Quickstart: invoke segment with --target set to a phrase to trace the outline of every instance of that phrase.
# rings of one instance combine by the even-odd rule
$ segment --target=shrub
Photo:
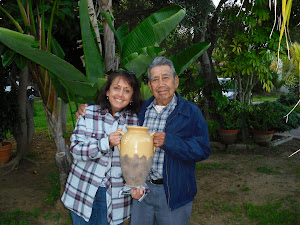
[[[278,97],[277,101],[284,105],[288,106],[293,105],[294,105],[298,102],[298,98],[295,94],[289,93],[285,93],[287,94],[282,94]]]
[[[300,118],[297,113],[293,112],[289,115],[289,119],[287,123],[285,117],[289,113],[290,109],[286,106],[277,101],[271,102],[266,100],[266,102],[259,104],[253,106],[251,110],[249,110],[247,119],[248,125],[251,129],[260,130],[273,130],[276,132],[282,132],[297,128],[300,126]]]
[[[242,125],[242,120],[243,108],[241,103],[240,102],[232,101],[227,106],[221,113],[222,120],[220,121],[221,127],[221,128],[229,130],[240,129]]]
[[[215,113],[217,115],[218,119],[219,128],[223,129],[230,130],[240,129],[242,125],[243,122],[244,106],[242,103],[235,101],[230,101],[227,97],[222,95],[222,93],[217,92],[213,92],[212,96],[215,100],[216,105],[214,114]]]
[[[218,123],[216,121],[212,120],[208,120],[207,122],[208,128],[210,139],[211,140],[216,140],[217,136]]]

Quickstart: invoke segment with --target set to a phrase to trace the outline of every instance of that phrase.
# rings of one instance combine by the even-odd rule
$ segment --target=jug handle
[[[122,131],[118,130],[115,132],[121,133],[119,134],[124,135],[126,134]],[[118,146],[119,151],[121,151],[121,145],[120,144],[116,145]]]
[[[149,135],[152,137],[154,136],[155,132],[153,132]],[[154,149],[154,153],[156,149],[156,148],[155,146]]]

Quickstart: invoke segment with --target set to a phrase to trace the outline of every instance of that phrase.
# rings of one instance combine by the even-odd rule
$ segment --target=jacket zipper
[[[167,160],[167,156],[166,159],[166,169],[167,183],[168,193],[168,197],[167,202],[169,210],[171,211],[169,203],[170,203],[170,191],[168,179],[168,175]]]
[[[168,197],[167,201],[169,210],[171,211],[170,204],[170,191],[168,177],[168,169],[167,162],[167,158],[165,155],[166,165],[166,171],[167,185],[168,193]],[[173,117],[168,121],[167,122],[165,125],[165,131],[166,129],[166,128],[169,122],[175,118],[177,116],[178,112],[173,116],[175,117]]]

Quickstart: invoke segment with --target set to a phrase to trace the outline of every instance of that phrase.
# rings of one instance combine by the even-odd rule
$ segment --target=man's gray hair
[[[150,82],[150,73],[151,69],[153,69],[155,67],[159,66],[168,65],[171,69],[173,73],[174,78],[176,77],[176,73],[173,63],[170,59],[167,58],[162,56],[157,56],[159,57],[156,57],[148,67],[147,71],[148,75],[148,79]]]

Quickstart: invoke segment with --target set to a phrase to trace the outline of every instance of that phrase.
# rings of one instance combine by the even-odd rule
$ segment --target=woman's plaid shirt
[[[123,128],[124,133],[127,125],[138,125],[138,121],[137,116],[127,112],[123,112],[116,113],[114,118],[107,110],[100,109],[100,106],[94,105],[86,108],[85,116],[80,118],[77,122],[76,126],[71,137],[71,144],[70,149],[74,159],[62,198],[62,201],[66,207],[73,211],[78,215],[88,221],[91,215],[94,198],[99,186],[105,186],[107,191],[106,193],[107,201],[107,216],[108,224],[120,224],[130,216],[131,197],[127,195],[119,197],[119,192],[124,186],[124,181],[120,165],[119,151],[117,147],[110,149],[109,144],[109,134],[115,131],[119,128]]]

